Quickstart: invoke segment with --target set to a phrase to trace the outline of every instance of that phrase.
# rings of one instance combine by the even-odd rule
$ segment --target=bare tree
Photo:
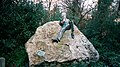
[[[120,15],[120,0],[119,2],[118,5],[119,3],[118,10],[118,15]]]
[[[68,12],[72,12],[70,14],[72,14],[72,16],[77,17],[78,18],[78,21],[74,23],[76,23],[76,25],[79,25],[81,21],[87,21],[87,20],[92,18],[91,15],[92,15],[92,11],[97,9],[97,2],[92,2],[91,4],[87,4],[87,1],[89,1],[89,0],[66,0],[64,1],[64,4],[62,4],[65,7],[65,9],[67,9],[68,10]],[[94,7],[93,4],[94,4]],[[89,3],[89,2],[88,2]]]

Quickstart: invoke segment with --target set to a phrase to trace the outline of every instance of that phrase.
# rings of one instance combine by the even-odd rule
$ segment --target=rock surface
[[[74,31],[75,29],[74,33],[75,37],[73,40],[71,37],[71,30],[67,30],[64,34],[60,42],[58,43],[52,43],[52,40],[51,39],[55,37],[61,28],[61,26],[59,26],[59,21],[52,21],[54,22],[49,22],[45,24],[42,26],[38,27],[34,35],[29,39],[25,45],[27,53],[28,53],[29,61],[30,66],[33,65],[39,64],[45,61],[50,62],[56,61],[59,62],[63,62],[75,60],[81,61],[82,60],[93,61],[97,61],[99,58],[99,54],[92,44],[78,29],[74,24]],[[37,53],[39,51],[44,53],[39,53],[42,55],[38,56]]]

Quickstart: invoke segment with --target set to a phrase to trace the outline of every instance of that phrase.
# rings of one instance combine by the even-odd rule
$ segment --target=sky
[[[50,1],[51,1],[51,5],[50,10],[52,10],[56,4],[60,6],[60,10],[64,10],[63,11],[65,10],[63,6],[61,5],[64,4],[65,6],[65,3],[63,3],[63,0],[42,0],[43,2],[44,7],[46,7],[47,9],[49,2]],[[83,7],[84,5],[84,10],[87,10],[91,8],[91,7],[94,8],[98,1],[99,0],[82,0],[83,4],[84,3]]]

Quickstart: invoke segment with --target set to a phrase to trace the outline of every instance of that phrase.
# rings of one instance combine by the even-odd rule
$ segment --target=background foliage
[[[87,14],[87,13],[83,15],[81,11],[85,12],[84,11],[80,9],[85,8],[78,5],[80,5],[79,1],[81,0],[74,0],[72,4],[72,6],[70,2],[69,7],[68,16],[73,17],[75,18],[73,19],[79,29],[80,30],[84,33],[87,38],[91,41],[94,46],[98,51],[100,55],[100,58],[98,62],[93,63],[93,62],[88,65],[88,67],[120,67],[120,50],[119,52],[120,46],[120,23],[114,21],[116,18],[120,18],[120,15],[118,14],[120,7],[120,1],[119,4],[118,8],[114,7],[113,9],[111,8],[110,7],[113,1],[114,0],[98,0],[97,10],[92,9],[92,19],[87,18],[89,19],[85,21],[84,20],[84,16],[88,15]],[[116,10],[118,11],[115,11]]]
[[[117,16],[117,12],[114,12],[114,13],[110,10],[109,6],[111,5],[112,1],[113,0],[99,0],[98,3],[98,9],[97,11],[93,13],[93,18],[87,22],[86,27],[82,30],[83,32],[93,44],[98,51],[100,55],[100,59],[99,60],[97,63],[91,63],[90,66],[97,67],[120,67],[120,50],[119,52],[120,46],[119,47],[120,43],[120,23],[115,22],[114,19],[120,17],[118,14]]]
[[[18,0],[20,1],[14,0],[2,0],[0,3],[0,49],[1,47],[0,52],[0,57],[5,57],[6,61],[6,66],[11,66],[11,67],[15,66],[24,65],[24,63],[28,60],[27,55],[25,51],[25,47],[24,45],[29,38],[33,35],[35,31],[38,26],[43,24],[45,23],[47,18],[47,14],[48,12],[44,10],[44,9],[41,3],[37,4],[33,4],[32,2],[26,2],[26,0]]]

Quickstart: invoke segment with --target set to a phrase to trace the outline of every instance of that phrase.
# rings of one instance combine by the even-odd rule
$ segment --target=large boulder
[[[42,26],[38,27],[34,35],[28,40],[26,44],[25,43],[27,53],[28,53],[30,67],[32,65],[36,65],[41,63],[45,61],[50,62],[55,62],[53,61],[59,62],[63,62],[75,60],[82,61],[82,60],[93,61],[97,61],[99,59],[99,55],[97,51],[92,44],[78,29],[74,24],[74,33],[75,37],[73,40],[71,37],[71,30],[67,30],[64,34],[60,42],[58,43],[52,43],[52,40],[51,39],[56,37],[61,28],[60,24],[59,26],[59,21],[52,21],[47,23]]]

